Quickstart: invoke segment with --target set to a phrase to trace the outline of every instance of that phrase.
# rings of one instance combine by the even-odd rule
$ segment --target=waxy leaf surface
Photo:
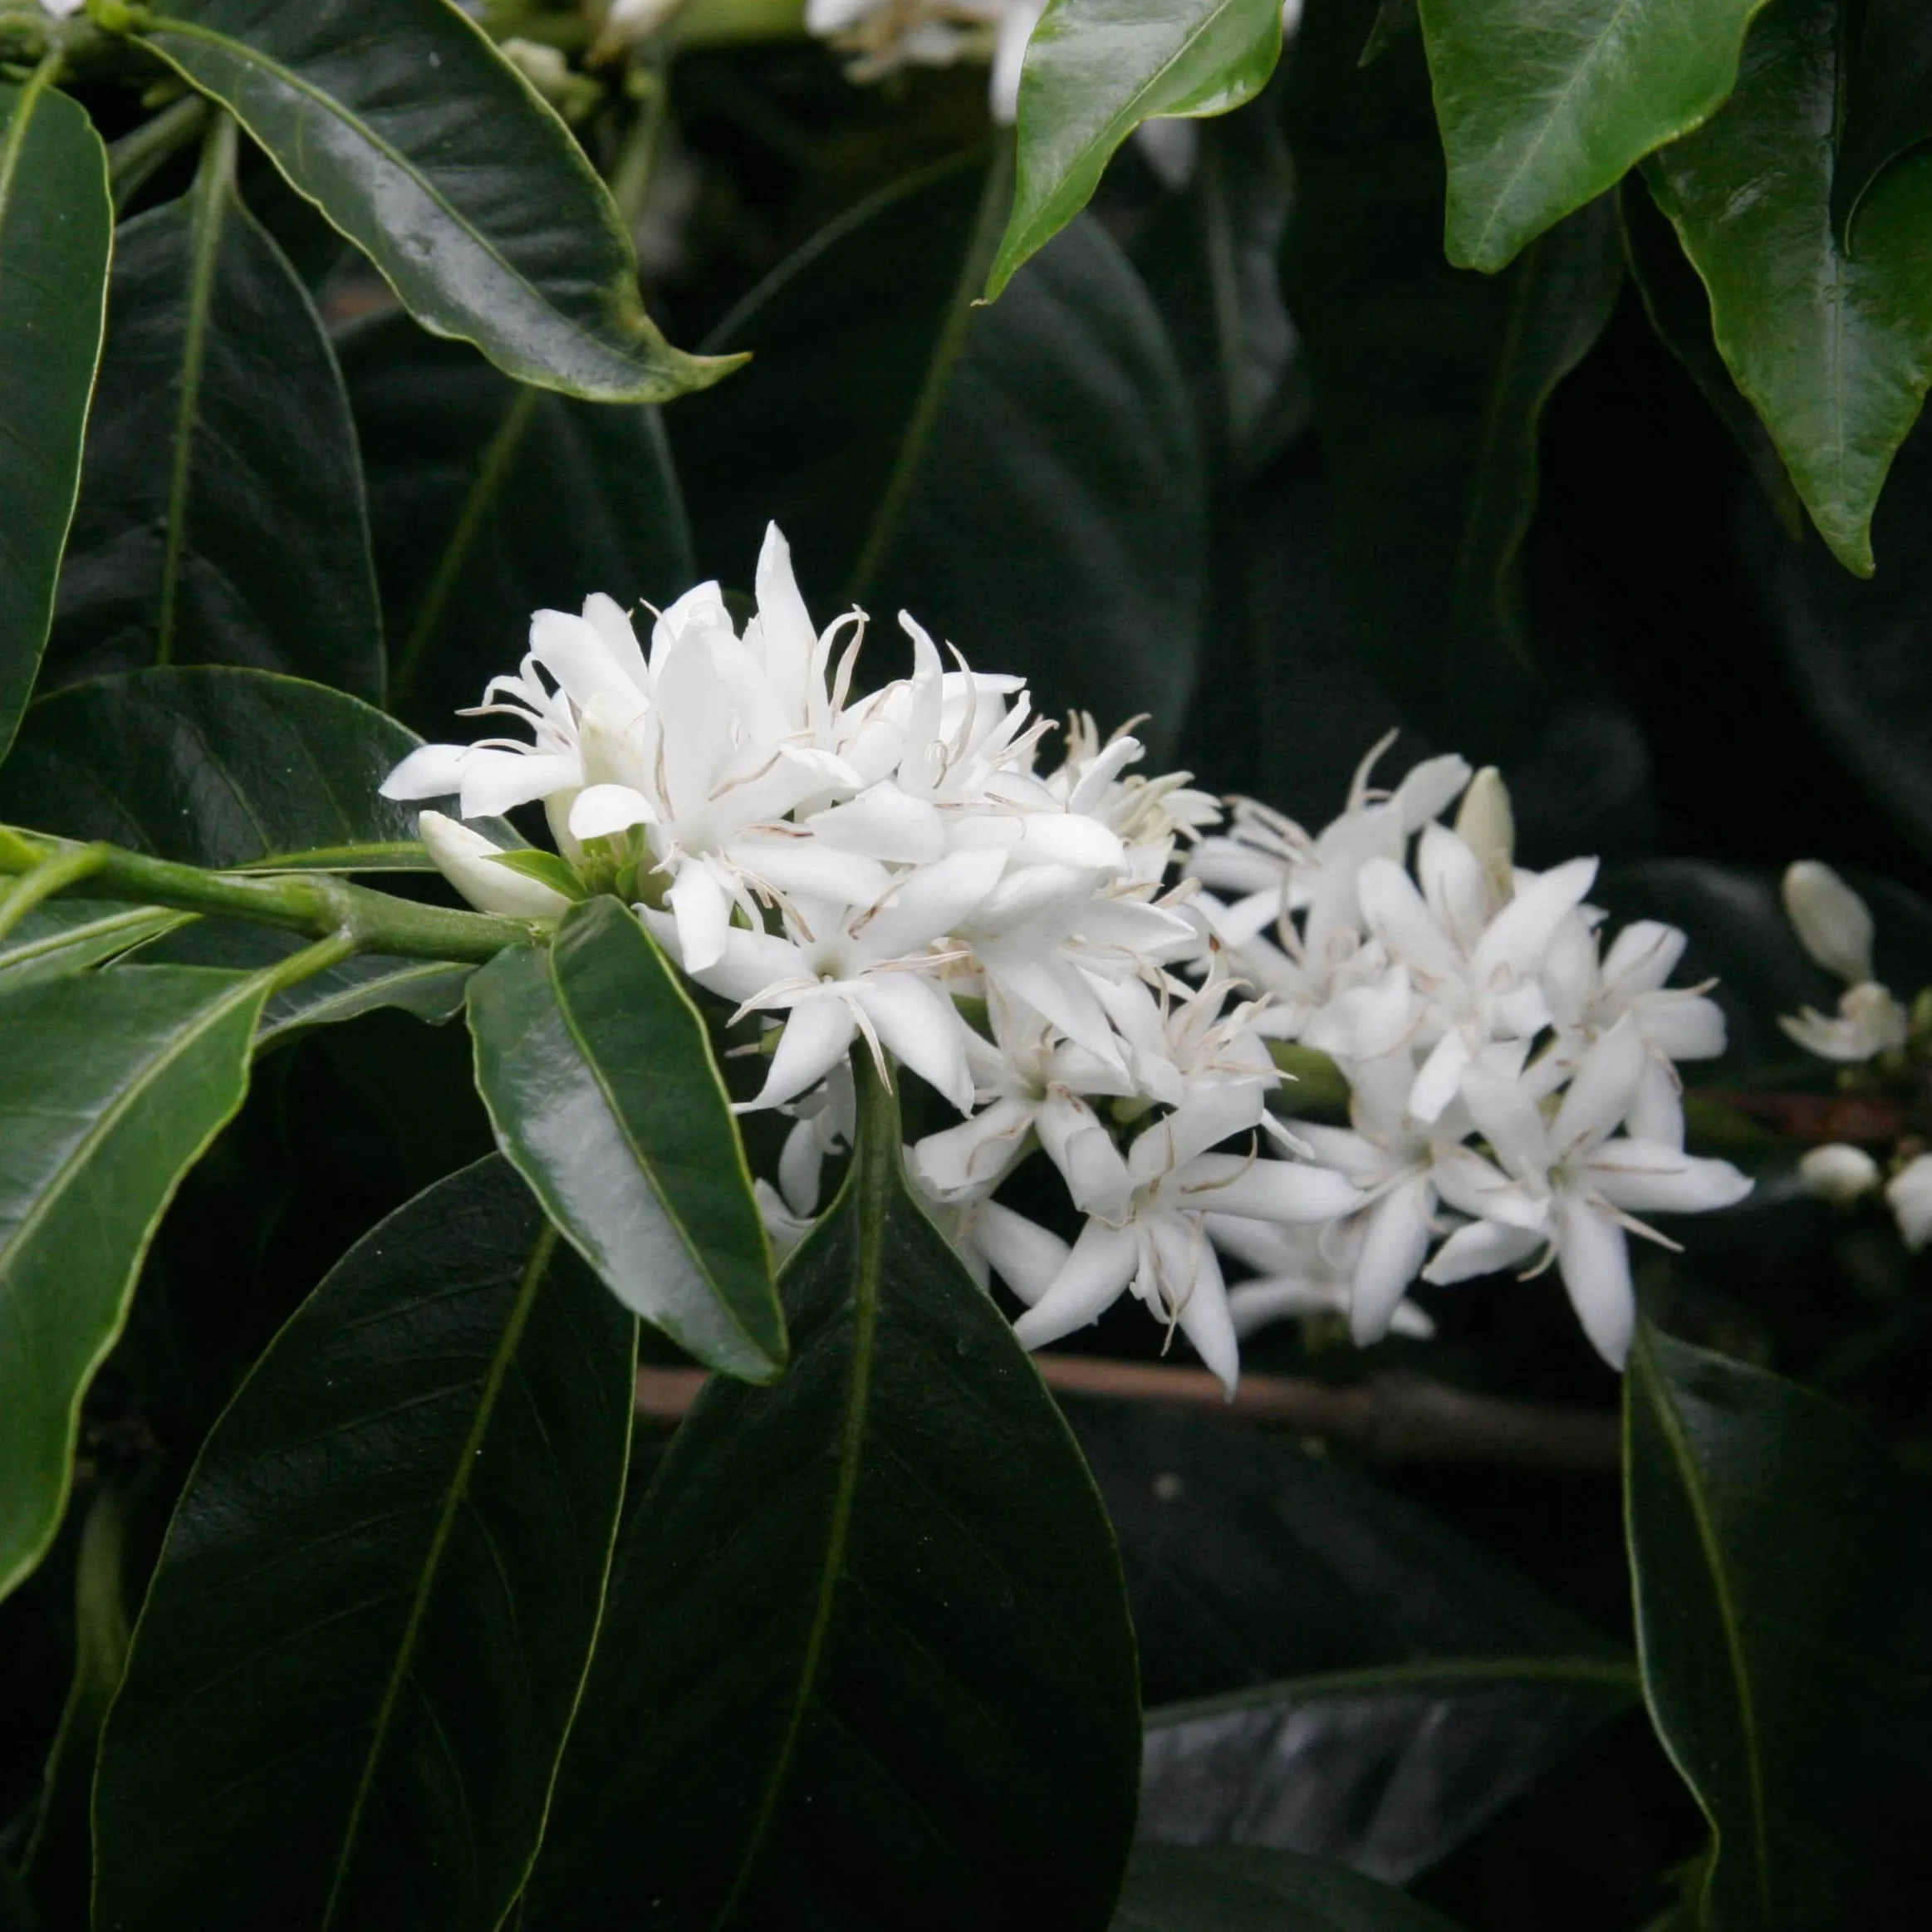
[[[1111,723],[1145,711],[1151,759],[1161,758],[1179,728],[1202,652],[1205,497],[1199,440],[1187,389],[1156,309],[1120,249],[1091,219],[1076,221],[988,308],[971,308],[1001,180],[955,165],[890,190],[832,224],[758,287],[717,331],[718,346],[756,351],[743,375],[669,413],[667,421],[696,531],[699,568],[727,583],[747,581],[769,516],[790,539],[802,589],[821,625],[854,601],[876,615],[906,610],[975,663],[1026,674],[1046,715],[1096,705]]]
[[[1892,458],[1918,416],[1932,372],[1932,154],[1907,157],[1873,186],[1859,213],[1856,253],[1841,246],[1832,222],[1833,142],[1842,77],[1838,9],[1832,0],[1780,0],[1757,23],[1747,47],[1735,94],[1709,125],[1654,156],[1645,165],[1650,184],[1709,289],[1715,341],[1735,382],[1763,419],[1812,519],[1840,562],[1861,576],[1872,573],[1871,517]]]
[[[76,839],[101,839],[178,861],[222,869],[276,864],[348,870],[429,867],[414,831],[415,807],[381,798],[380,782],[419,741],[404,726],[356,699],[321,686],[260,670],[199,666],[158,668],[101,678],[42,698],[32,709],[0,780],[0,821]]]
[[[542,607],[577,610],[588,591],[604,591],[625,606],[666,605],[694,581],[689,532],[661,419],[654,408],[586,403],[512,383],[463,344],[439,340],[393,313],[356,326],[339,344],[365,467],[391,660],[390,705],[435,738],[449,737],[450,713],[477,702],[488,670],[519,655],[529,613]]]
[[[237,1395],[204,1446],[169,1530],[104,1740],[97,1798],[97,1922],[149,1931],[238,1932],[265,1925],[488,1928],[501,1923],[527,1872],[600,1615],[624,1478],[633,1401],[635,1325],[588,1275],[502,1160],[491,1156],[420,1194],[363,1238],[303,1304]]]
[[[1903,1932],[1923,1915],[1925,1870],[1922,1822],[1932,1783],[1932,1532],[1882,1444],[1851,1416],[1796,1384],[1680,1343],[1641,1325],[1626,1382],[1626,1508],[1645,1691],[1660,1738],[1712,1823],[1716,1850],[1704,1885],[1704,1923],[1724,1932]]]
[[[1217,115],[1237,107],[1265,86],[1281,52],[1282,27],[1280,0],[1175,0],[1151,9],[1140,0],[1051,0],[1027,45],[1019,93],[1016,194],[1010,221],[987,279],[986,296],[998,297],[1018,267],[1085,208],[1115,150],[1141,122],[1157,116]]]
[[[83,110],[39,76],[23,86],[0,83],[0,444],[7,450],[0,474],[0,751],[2,760],[32,693],[50,623],[63,549],[74,508],[89,402],[101,349],[112,225],[105,150]]]
[[[218,132],[191,193],[129,221],[116,235],[107,337],[50,655],[50,671],[63,682],[154,663],[223,663],[293,673],[380,701],[384,682],[382,635],[354,431],[335,359],[308,296],[272,240],[236,196]]]
[[[110,901],[61,897],[35,907],[0,939],[0,993],[96,965],[153,939],[182,923],[189,915]]]
[[[1008,1324],[905,1190],[895,1109],[862,1097],[861,1148],[841,1197],[787,1268],[792,1365],[770,1390],[713,1380],[678,1433],[624,1538],[608,1612],[528,1902],[528,1923],[557,1932],[610,1925],[654,1899],[666,1925],[915,1925],[931,1932],[1098,1932],[1108,1924],[1132,1827],[1138,1734],[1133,1645],[1112,1539],[1076,1445]]]
[[[1746,28],[1766,0],[1420,0],[1420,13],[1448,170],[1447,254],[1453,263],[1490,272],[1503,267],[1534,237],[1607,189],[1645,155],[1699,125],[1722,105],[1735,83]]]
[[[1454,1932],[1450,1922],[1434,1910],[1342,1866],[1283,1852],[1245,1848],[1202,1849],[1142,1845],[1133,1856],[1113,1932]]]
[[[606,895],[589,901],[566,917],[552,947],[507,950],[472,978],[468,993],[478,1086],[503,1150],[613,1294],[701,1361],[733,1375],[767,1380],[784,1366],[787,1346],[768,1247],[737,1130],[703,1019],[663,955],[627,907]]]
[[[436,332],[473,341],[510,375],[603,400],[659,400],[715,380],[730,365],[689,357],[668,346],[643,312],[631,252],[613,203],[565,125],[461,9],[443,0],[170,0],[145,14],[143,37],[197,87],[227,105],[298,190],[370,255],[416,317]]]
[[[57,1528],[67,1500],[81,1398],[120,1330],[142,1256],[177,1184],[244,1098],[249,1047],[265,988],[250,977],[193,968],[163,968],[67,976],[0,995],[0,1331],[7,1336],[0,1370],[0,1596],[38,1562]]]

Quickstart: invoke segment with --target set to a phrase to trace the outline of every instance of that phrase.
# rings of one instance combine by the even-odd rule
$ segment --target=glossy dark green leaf
[[[0,993],[40,980],[85,969],[136,948],[182,924],[189,915],[113,902],[61,898],[36,907],[0,939]]]
[[[1849,60],[1831,186],[1832,213],[1841,238],[1851,240],[1851,228],[1861,198],[1881,172],[1892,161],[1932,137],[1932,18],[1917,0],[1855,0],[1847,18]]]
[[[1019,91],[1015,204],[985,284],[988,301],[1000,295],[1017,267],[1084,209],[1115,151],[1140,123],[1155,116],[1217,115],[1239,105],[1265,86],[1279,57],[1282,37],[1280,0],[1175,0],[1153,10],[1135,0],[1051,0],[1027,43]]]
[[[1287,298],[1307,349],[1321,432],[1337,491],[1338,551],[1356,626],[1396,694],[1472,757],[1493,755],[1517,729],[1533,691],[1520,583],[1520,552],[1537,502],[1541,414],[1552,392],[1590,350],[1610,318],[1621,282],[1621,248],[1610,204],[1593,202],[1542,237],[1505,277],[1479,277],[1444,263],[1439,233],[1443,177],[1420,47],[1405,41],[1364,71],[1355,62],[1371,15],[1366,0],[1315,10],[1301,35],[1287,91],[1290,135],[1300,189],[1286,255]]]
[[[62,552],[74,508],[89,401],[101,341],[112,222],[105,150],[82,109],[51,86],[51,71],[42,71],[22,87],[0,82],[0,439],[7,454],[0,468],[0,522],[7,537],[0,550],[0,760],[32,693],[51,620]]]
[[[1733,383],[1713,336],[1709,296],[1668,221],[1662,216],[1638,174],[1621,183],[1616,200],[1627,265],[1655,331],[1684,369],[1739,447],[1786,534],[1795,542],[1802,539],[1807,527],[1803,511],[1782,460],[1762,420]]]
[[[1450,1922],[1432,1909],[1341,1866],[1285,1852],[1246,1848],[1204,1849],[1142,1846],[1132,1859],[1113,1932],[1454,1932]]]
[[[43,698],[29,710],[12,756],[0,773],[0,820],[75,839],[102,839],[174,861],[228,869],[276,863],[342,869],[429,868],[414,832],[414,807],[381,798],[377,787],[419,740],[403,726],[357,699],[321,686],[256,669],[199,666],[159,668],[101,678]]]
[[[1645,167],[1651,186],[1709,291],[1715,341],[1738,386],[1760,414],[1820,534],[1847,569],[1871,574],[1871,516],[1893,457],[1919,414],[1932,369],[1932,154],[1909,157],[1874,185],[1860,212],[1856,254],[1846,255],[1835,236],[1830,208],[1833,134],[1843,76],[1836,0],[1779,0],[1753,29],[1732,101],[1704,129],[1655,155]]]
[[[354,431],[334,357],[308,296],[270,237],[239,201],[233,186],[233,123],[223,117],[209,139],[193,192],[128,222],[116,235],[108,331],[50,653],[50,673],[64,681],[157,663],[224,663],[294,673],[380,701],[384,676],[382,635]]]
[[[582,403],[512,383],[464,345],[438,340],[395,313],[357,325],[340,345],[367,474],[378,566],[391,645],[391,704],[440,738],[454,709],[475,703],[486,679],[521,655],[529,613],[545,607],[577,610],[588,591],[603,590],[629,606],[641,598],[661,608],[694,581],[688,527],[661,422],[655,409]]]
[[[360,1241],[306,1301],[244,1384],[205,1445],[171,1527],[104,1739],[97,1797],[96,1923],[151,1932],[287,1925],[494,1927],[511,1906],[532,1856],[600,1615],[623,1482],[632,1406],[635,1326],[586,1273],[503,1162],[492,1156],[419,1195]]]
[[[1473,1833],[1631,1698],[1629,1667],[1586,1623],[1552,1603],[1510,1566],[1363,1476],[1284,1441],[1211,1421],[1083,1401],[1068,1410],[1119,1535],[1149,1704],[1140,1810],[1142,1838],[1192,1844],[1256,1844],[1337,1860],[1385,1881],[1406,1881]]]
[[[1357,64],[1367,67],[1400,39],[1420,29],[1418,0],[1380,0]]]
[[[716,380],[730,365],[691,358],[666,344],[644,313],[631,253],[613,203],[564,125],[461,9],[442,0],[170,0],[144,13],[145,39],[196,86],[228,105],[291,182],[368,254],[419,321],[439,333],[474,341],[503,370],[524,380],[603,400],[659,400]]]
[[[600,896],[571,912],[550,948],[510,949],[477,973],[468,990],[478,1085],[503,1150],[585,1258],[622,1302],[708,1365],[760,1381],[777,1375],[787,1360],[785,1324],[772,1280],[769,1248],[738,1132],[704,1021],[672,968],[631,912],[615,899]]]
[[[12,1588],[44,1554],[65,1509],[81,1396],[120,1331],[143,1253],[179,1179],[243,1101],[250,1042],[266,988],[250,977],[186,968],[71,975],[0,996],[0,1323],[11,1338],[0,1359],[0,1596]]]
[[[1922,1827],[1932,1778],[1932,1530],[1882,1444],[1851,1416],[1797,1385],[1675,1341],[1641,1325],[1626,1381],[1626,1503],[1640,1647],[1647,1699],[1660,1738],[1712,1823],[1716,1851],[1704,1888],[1704,1923],[1722,1932],[1900,1932],[1921,1919],[1928,1864]]]
[[[1704,123],[1733,91],[1747,28],[1765,0],[1572,0],[1554,7],[1545,0],[1420,0],[1421,18],[1448,170],[1446,253],[1454,263],[1492,272],[1506,265],[1534,238],[1609,189],[1645,154]]]
[[[127,1542],[137,1496],[137,1483],[126,1478],[108,1477],[89,1501],[78,1542],[75,1576],[73,1676],[47,1769],[38,1812],[21,1863],[23,1877],[44,1920],[52,1927],[84,1927],[88,1925],[91,1862],[91,1801],[101,1727],[124,1671],[131,1616],[126,1598]]]
[[[894,189],[833,224],[767,279],[719,329],[718,343],[757,352],[743,375],[670,413],[669,423],[699,542],[699,567],[728,584],[749,582],[767,517],[775,517],[790,539],[802,585],[821,624],[852,600],[882,617],[905,608],[976,664],[1028,674],[1047,714],[1092,707],[1110,723],[1144,711],[1154,758],[1170,745],[1197,671],[1203,621],[1204,501],[1199,442],[1184,380],[1148,294],[1118,248],[1091,219],[1078,220],[1023,271],[992,308],[971,309],[973,257],[999,210],[998,179],[957,166]],[[872,647],[890,666],[897,640],[880,635]]]
[[[924,1932],[1097,1932],[1108,1923],[1132,1828],[1138,1730],[1132,1638],[1111,1535],[1073,1440],[1010,1327],[904,1189],[895,1110],[864,1096],[861,1151],[840,1199],[787,1268],[795,1360],[783,1380],[767,1390],[713,1380],[678,1434],[623,1541],[609,1608],[530,1895],[526,1923],[559,1932],[630,1922],[649,1900],[666,1926],[917,1925]]]

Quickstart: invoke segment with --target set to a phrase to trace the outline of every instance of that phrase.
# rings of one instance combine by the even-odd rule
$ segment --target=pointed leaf
[[[1097,1932],[1108,1923],[1131,1830],[1138,1730],[1132,1641],[1112,1540],[1078,1452],[1030,1360],[903,1186],[896,1111],[863,1071],[861,1147],[839,1201],[789,1263],[785,1283],[796,1347],[791,1371],[768,1390],[713,1380],[679,1431],[625,1538],[609,1611],[530,1895],[529,1922],[557,1932],[628,1922],[648,1898],[669,1925],[919,1926],[927,1932]]]
[[[1873,186],[1860,213],[1856,254],[1847,255],[1835,237],[1831,213],[1834,130],[1842,79],[1836,0],[1778,0],[1753,30],[1733,97],[1706,128],[1655,155],[1645,167],[1652,189],[1709,291],[1714,339],[1734,381],[1763,419],[1802,500],[1839,561],[1861,576],[1871,574],[1871,519],[1892,458],[1918,416],[1932,372],[1932,154],[1909,157]]]
[[[61,898],[34,908],[0,939],[0,993],[96,965],[135,948],[183,924],[189,915],[114,902]]]
[[[1841,238],[1852,242],[1851,226],[1861,200],[1880,173],[1895,159],[1932,138],[1932,19],[1918,0],[1858,0],[1852,18],[1844,105],[1831,186],[1832,213]]]
[[[1924,1907],[1921,1819],[1932,1790],[1932,1542],[1924,1516],[1883,1445],[1850,1415],[1798,1385],[1675,1341],[1642,1324],[1626,1381],[1626,1507],[1645,1690],[1661,1739],[1712,1823],[1717,1846],[1704,1891],[1706,1925],[1763,1932],[1830,1932],[1913,1925]]]
[[[1151,10],[1139,0],[1051,0],[1027,45],[1019,92],[1016,194],[1011,218],[986,282],[988,301],[1001,294],[1017,267],[1086,208],[1114,151],[1141,122],[1157,116],[1218,115],[1238,106],[1266,86],[1282,45],[1280,0],[1174,0]]]
[[[0,1368],[0,1596],[32,1569],[52,1538],[65,1508],[82,1395],[120,1331],[143,1254],[177,1184],[243,1101],[249,1047],[266,988],[249,977],[191,968],[161,968],[65,977],[0,996],[0,1329],[8,1336]]]
[[[787,1349],[767,1240],[742,1147],[704,1022],[670,966],[628,908],[602,896],[572,910],[550,948],[508,950],[475,975],[468,992],[478,1085],[502,1146],[561,1228],[619,1299],[703,1361],[736,1375],[767,1380],[783,1367]]]
[[[1765,0],[1572,0],[1553,8],[1544,0],[1420,0],[1421,18],[1448,170],[1446,249],[1451,262],[1491,272],[1507,265],[1530,240],[1609,189],[1645,155],[1703,123],[1724,103],[1735,83],[1746,30]]]
[[[1244,1848],[1209,1849],[1144,1846],[1135,1849],[1113,1932],[1454,1932],[1449,1921],[1429,1907],[1341,1866],[1285,1852]]]
[[[728,583],[748,581],[767,516],[776,517],[791,542],[804,592],[821,624],[852,601],[876,613],[906,609],[979,665],[1026,674],[1046,714],[1095,706],[1112,723],[1145,711],[1150,761],[1163,758],[1178,731],[1202,651],[1206,506],[1199,436],[1185,385],[1156,310],[1121,251],[1092,219],[1078,220],[1022,271],[998,305],[973,309],[974,257],[1001,214],[999,176],[954,164],[889,191],[835,223],[767,278],[718,330],[718,343],[757,352],[743,375],[671,413],[669,425],[699,537],[700,569]]]
[[[1537,503],[1541,416],[1551,394],[1589,351],[1611,317],[1621,282],[1621,249],[1611,208],[1593,203],[1550,232],[1505,277],[1482,277],[1444,263],[1439,236],[1443,179],[1420,47],[1406,39],[1363,71],[1356,57],[1370,17],[1368,0],[1314,10],[1299,38],[1286,97],[1298,190],[1283,267],[1290,309],[1304,338],[1315,390],[1316,415],[1337,493],[1337,548],[1356,627],[1392,688],[1429,724],[1476,757],[1494,756],[1524,733],[1535,689],[1521,587],[1521,550]]]
[[[370,257],[417,318],[436,332],[473,341],[503,370],[524,380],[603,400],[660,400],[717,380],[731,365],[689,357],[666,344],[644,313],[633,259],[614,204],[562,122],[466,14],[446,0],[169,0],[142,13],[143,37],[196,86],[228,106],[289,179]]]
[[[497,1926],[528,1870],[600,1614],[624,1476],[632,1405],[636,1326],[585,1272],[503,1162],[491,1156],[418,1196],[360,1242],[306,1302],[244,1384],[205,1444],[169,1531],[101,1748],[96,1916],[103,1925],[234,1932],[275,1922],[319,1927]]]
[[[108,333],[49,662],[62,682],[154,663],[229,663],[301,674],[379,701],[384,678],[381,628],[353,426],[333,355],[308,296],[269,236],[233,189],[233,124],[223,117],[208,143],[193,193],[128,222],[116,236]]]
[[[33,686],[49,626],[62,552],[75,504],[89,401],[101,341],[112,223],[105,150],[80,105],[54,89],[46,70],[22,87],[0,82],[0,441],[7,453],[0,471],[0,760],[3,760]]]
[[[223,869],[277,864],[343,869],[429,869],[414,831],[415,808],[380,797],[377,787],[419,740],[407,728],[357,699],[316,684],[262,671],[223,667],[165,667],[103,678],[45,697],[31,709],[13,755],[0,774],[0,820],[76,839],[103,839],[168,859]]]
[[[468,346],[429,336],[405,316],[391,313],[356,326],[339,345],[365,461],[391,655],[390,706],[441,738],[451,711],[478,701],[487,642],[506,661],[519,651],[529,613],[543,607],[577,610],[587,592],[602,590],[630,608],[643,599],[662,607],[694,581],[688,528],[660,415],[651,407],[589,404],[512,383]]]

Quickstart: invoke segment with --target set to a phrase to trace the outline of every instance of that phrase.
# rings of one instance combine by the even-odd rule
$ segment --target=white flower
[[[1877,1163],[1866,1150],[1845,1144],[1831,1144],[1810,1148],[1798,1160],[1797,1171],[1802,1184],[1811,1195],[1838,1208],[1850,1206],[1879,1186],[1881,1174]]]
[[[1852,986],[1840,998],[1837,1017],[1830,1017],[1807,1006],[1795,1016],[1779,1016],[1779,1026],[1799,1047],[1817,1057],[1844,1064],[1861,1063],[1881,1053],[1904,1047],[1910,1034],[1910,1015],[1887,988],[1873,982]]]
[[[1556,1262],[1586,1335],[1606,1360],[1621,1370],[1629,1349],[1635,1313],[1625,1233],[1633,1232],[1670,1248],[1676,1245],[1635,1217],[1635,1211],[1696,1212],[1732,1204],[1749,1191],[1751,1182],[1725,1161],[1689,1157],[1666,1122],[1650,1137],[1618,1134],[1639,1102],[1646,1062],[1646,1049],[1634,1019],[1626,1017],[1585,1057],[1549,1120],[1537,1103],[1532,1086],[1508,1073],[1501,1052],[1488,1054],[1466,1071],[1464,1101],[1504,1171],[1470,1152],[1459,1170],[1439,1172],[1437,1184],[1450,1204],[1474,1218],[1445,1243],[1423,1272],[1427,1282],[1448,1283],[1515,1264],[1542,1248],[1544,1265]]]
[[[1932,1242],[1932,1154],[1916,1156],[1885,1184],[1885,1199],[1893,1213],[1906,1248],[1916,1253]]]
[[[1228,1288],[1229,1314],[1238,1338],[1243,1338],[1276,1321],[1326,1314],[1350,1315],[1365,1228],[1362,1216],[1332,1223],[1286,1225],[1209,1214],[1206,1225],[1217,1249],[1255,1270],[1253,1276]],[[1424,1339],[1434,1333],[1434,1324],[1424,1311],[1406,1299],[1398,1302],[1386,1325],[1390,1331],[1412,1337]]]
[[[1807,954],[1818,964],[1850,986],[1872,980],[1873,918],[1862,899],[1831,868],[1816,861],[1800,861],[1788,866],[1782,883],[1782,895],[1787,914]]]

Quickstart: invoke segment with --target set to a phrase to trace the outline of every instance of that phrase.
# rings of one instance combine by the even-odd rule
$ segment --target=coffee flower
[[[1341,816],[1319,833],[1240,800],[1231,819],[1184,773],[1145,775],[1140,742],[1076,715],[1056,767],[1021,679],[976,671],[904,613],[911,673],[869,693],[855,689],[863,614],[814,626],[775,527],[758,560],[755,612],[740,631],[716,583],[695,586],[639,631],[609,597],[535,615],[519,671],[491,679],[475,715],[508,719],[517,733],[414,751],[384,784],[389,797],[457,804],[419,817],[429,856],[473,905],[539,921],[567,910],[569,879],[512,864],[468,821],[537,805],[583,891],[622,893],[680,968],[758,1030],[764,1078],[744,1110],[779,1110],[792,1122],[757,1201],[781,1253],[801,1239],[819,1211],[825,1164],[849,1152],[856,1130],[851,1055],[912,1072],[959,1115],[906,1149],[907,1177],[976,1280],[1002,1282],[1022,1305],[1016,1331],[1031,1346],[1071,1335],[1126,1296],[1188,1341],[1232,1391],[1242,1335],[1274,1318],[1346,1312],[1358,1341],[1429,1329],[1410,1288],[1526,1262],[1558,1268],[1597,1346],[1620,1361],[1633,1321],[1625,1233],[1654,1234],[1635,1212],[1720,1206],[1748,1184],[1727,1166],[1684,1155],[1674,1062],[1722,1049],[1722,1021],[1700,989],[1669,987],[1683,936],[1643,922],[1601,946],[1586,859],[1535,874],[1514,866],[1508,792],[1454,756],[1427,761],[1385,792],[1365,763]],[[1282,1120],[1287,1091],[1270,1045],[1287,1039],[1331,1054],[1354,1096],[1349,1125]],[[1038,1161],[1065,1205],[1037,1222],[1005,1197],[1018,1169]]]

